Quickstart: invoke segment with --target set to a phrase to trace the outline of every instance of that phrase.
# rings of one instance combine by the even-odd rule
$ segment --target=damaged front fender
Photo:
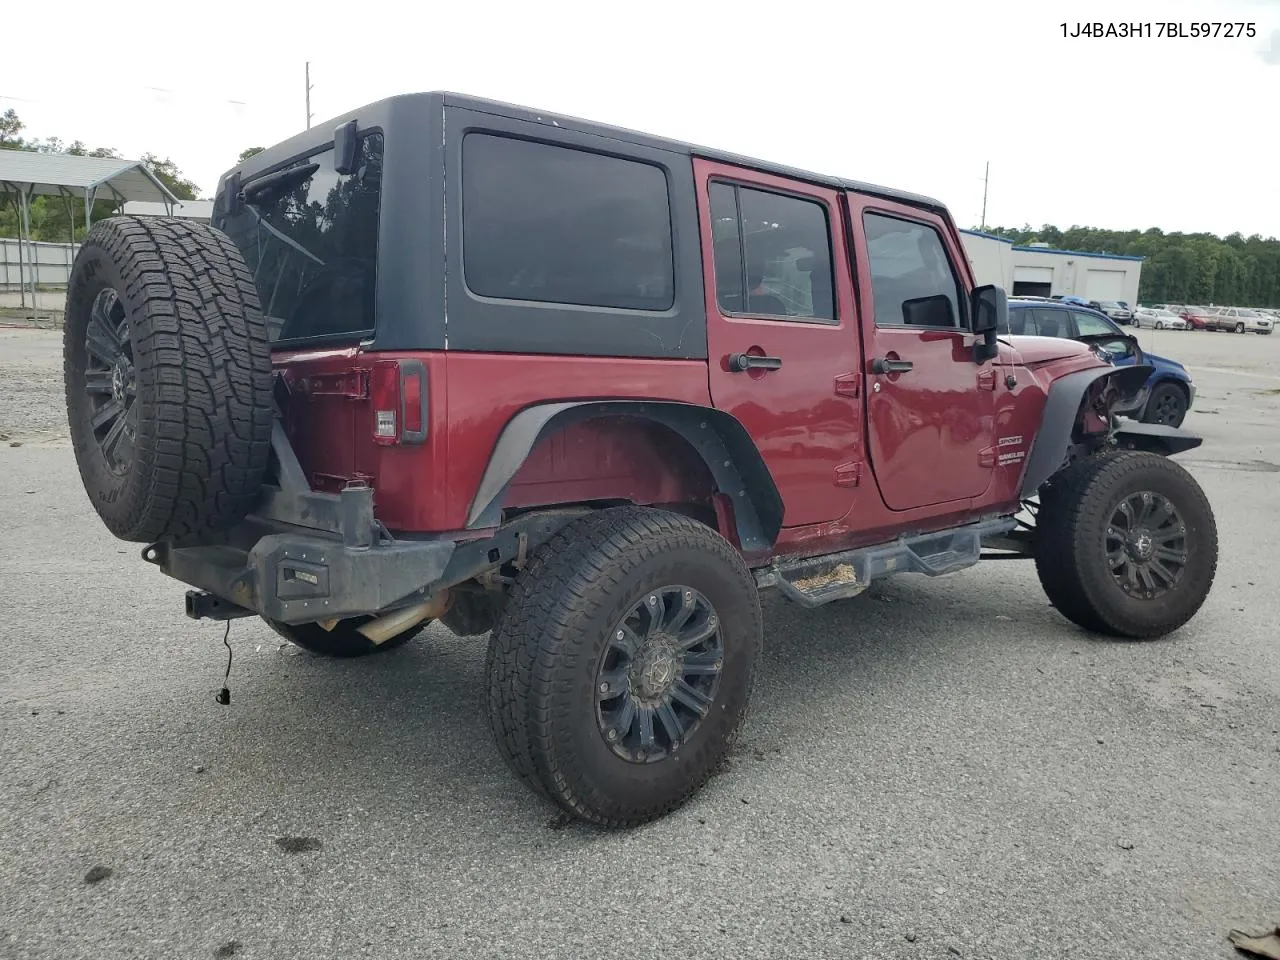
[[[1144,364],[1122,367],[1108,364],[1074,372],[1058,378],[1050,385],[1038,430],[1028,455],[1020,487],[1020,496],[1024,499],[1035,495],[1041,485],[1060,468],[1078,444],[1092,436],[1100,442],[1112,428],[1116,409],[1128,406],[1142,389],[1154,368]]]

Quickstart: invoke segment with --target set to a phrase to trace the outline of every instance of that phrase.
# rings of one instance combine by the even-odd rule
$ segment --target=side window
[[[1117,331],[1101,318],[1093,315],[1073,311],[1071,315],[1076,328],[1075,336],[1111,335]]]
[[[711,182],[709,192],[717,301],[724,313],[742,313],[805,322],[835,322],[830,236],[826,207],[818,202],[721,182]]]
[[[1067,337],[1071,336],[1068,320],[1067,311],[1048,309],[1038,309],[1034,311],[1035,317],[1035,324],[1034,329],[1027,329],[1029,334],[1048,337]]]
[[[960,287],[950,265],[942,239],[933,227],[880,214],[866,213],[864,217],[876,321],[877,326],[913,325],[935,327],[961,327]]]
[[[472,133],[464,138],[462,167],[463,271],[468,288],[477,295],[498,298],[655,311],[669,310],[674,302],[671,216],[666,175],[658,167],[580,150],[495,135]]]

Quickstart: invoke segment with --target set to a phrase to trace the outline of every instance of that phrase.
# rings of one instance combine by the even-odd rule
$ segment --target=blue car
[[[1176,427],[1181,425],[1195,398],[1195,385],[1186,367],[1175,361],[1142,351],[1134,338],[1104,314],[1077,304],[1061,301],[1027,300],[1011,298],[1009,302],[1009,329],[1004,332],[1016,335],[1045,336],[1076,339],[1114,336],[1118,342],[1106,342],[1105,346],[1117,365],[1125,366],[1143,363],[1155,368],[1135,400],[1133,407],[1120,411],[1126,416],[1146,422]]]

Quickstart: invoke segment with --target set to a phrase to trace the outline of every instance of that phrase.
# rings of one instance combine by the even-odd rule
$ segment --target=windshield
[[[299,171],[299,177],[260,178],[264,186],[255,194],[252,180],[245,185],[248,200],[237,213],[227,216],[218,224],[238,246],[252,272],[272,340],[308,340],[316,338],[355,337],[372,332],[375,325],[374,303],[383,147],[383,135],[374,132],[361,138],[355,171],[347,176],[335,172],[333,147],[297,159],[285,169],[315,166],[314,172]]]

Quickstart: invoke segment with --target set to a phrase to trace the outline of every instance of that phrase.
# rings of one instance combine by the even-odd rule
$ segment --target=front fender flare
[[[1029,453],[1020,486],[1020,498],[1025,499],[1035,495],[1041,485],[1061,467],[1071,448],[1073,432],[1088,389],[1097,381],[1105,377],[1114,377],[1126,387],[1126,395],[1140,391],[1154,369],[1148,365],[1117,367],[1108,365],[1075,372],[1055,380],[1050,386],[1039,427]]]
[[[661,424],[684,438],[701,457],[720,491],[732,498],[739,543],[745,552],[769,550],[775,542],[782,523],[783,503],[776,485],[753,440],[739,421],[725,412],[693,404],[656,401],[607,400],[540,404],[520,411],[503,427],[471,505],[466,526],[470,529],[499,526],[506,488],[539,440],[573,424],[602,417],[629,417]]]

